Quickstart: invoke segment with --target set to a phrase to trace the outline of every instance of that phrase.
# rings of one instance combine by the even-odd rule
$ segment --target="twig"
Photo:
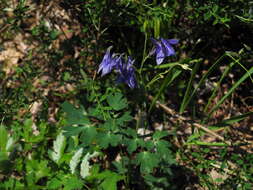
[[[7,28],[11,25],[9,24],[7,24],[0,29],[0,33],[1,33]]]
[[[189,122],[188,119],[176,113],[177,112],[167,106],[163,104],[158,101],[156,101],[156,104],[160,107],[167,113],[174,116],[175,117],[176,117],[180,120],[185,122]],[[190,123],[194,126],[204,131],[221,140],[226,143],[226,144],[231,145],[231,142],[225,140],[224,137],[223,137],[212,131],[206,127],[198,123],[194,122],[192,123]],[[148,98],[148,99],[153,100],[153,97],[149,95]]]

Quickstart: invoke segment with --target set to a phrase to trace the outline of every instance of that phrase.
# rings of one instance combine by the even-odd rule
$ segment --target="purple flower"
[[[121,59],[124,54],[113,54],[111,55],[110,51],[112,47],[109,47],[106,52],[100,65],[99,66],[98,73],[101,72],[102,72],[101,76],[103,76],[109,73],[113,70],[114,70],[118,73],[118,77],[116,81],[118,83],[125,83],[131,88],[135,88],[137,85],[134,70],[135,72],[133,65],[134,61],[130,56],[126,61]]]
[[[134,62],[131,57],[128,57],[127,63],[122,63],[122,61],[119,65],[118,63],[119,69],[119,73],[118,77],[116,81],[118,82],[116,83],[126,83],[129,87],[133,89],[134,88],[137,86],[134,70],[133,64]]]
[[[107,50],[100,65],[99,66],[98,73],[102,71],[101,77],[102,76],[103,76],[111,72],[116,65],[119,60],[118,59],[115,55],[116,54],[111,55],[110,52],[110,51],[112,47],[111,45]]]
[[[175,39],[167,39],[161,38],[158,40],[151,38],[152,41],[155,46],[154,50],[151,53],[151,55],[156,54],[156,59],[157,65],[160,65],[166,57],[175,55],[175,51],[173,47],[171,46],[177,44],[179,40]]]

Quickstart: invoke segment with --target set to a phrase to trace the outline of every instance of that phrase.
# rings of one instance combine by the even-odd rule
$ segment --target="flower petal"
[[[134,88],[136,87],[136,80],[134,75],[131,75],[131,76],[128,81],[127,83],[129,87],[133,89]]]
[[[102,72],[101,76],[103,76],[111,72],[116,63],[115,60],[115,58],[112,58],[111,53],[110,55],[110,51],[112,47],[111,45],[107,50],[105,55],[104,56],[102,61],[100,65],[99,66],[98,73]]]
[[[178,44],[179,40],[177,39],[169,39],[168,42],[173,45]]]
[[[156,61],[157,65],[160,65],[163,61],[166,55],[165,54],[165,53],[161,47],[156,53]]]
[[[125,83],[131,88],[135,88],[136,86],[136,81],[134,71],[135,71],[133,66],[134,60],[130,57],[129,56],[126,62],[128,63],[123,63],[120,65],[119,66],[119,74],[117,78],[116,83]]]
[[[175,50],[174,49],[169,42],[165,39],[161,39],[164,49],[165,52],[164,52],[166,56],[170,56],[175,55]]]

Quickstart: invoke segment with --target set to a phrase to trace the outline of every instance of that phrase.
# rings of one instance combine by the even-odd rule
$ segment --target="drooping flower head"
[[[156,61],[157,65],[160,65],[166,57],[175,55],[175,51],[172,45],[174,45],[178,43],[180,41],[176,39],[167,39],[161,38],[157,40],[152,38],[151,39],[151,40],[155,46],[154,50],[151,53],[151,55],[156,54]]]
[[[117,72],[118,73],[118,77],[116,81],[118,83],[126,83],[130,88],[134,88],[138,85],[137,84],[135,76],[135,71],[133,66],[134,60],[130,57],[127,58],[127,60],[123,59],[122,58],[124,54],[113,54],[111,55],[110,51],[112,47],[109,47],[106,52],[100,65],[99,66],[98,73],[101,72],[102,72],[101,76],[103,76],[109,73],[113,70]]]
[[[135,71],[133,66],[134,60],[130,57],[128,57],[127,62],[127,63],[120,62],[122,63],[118,65],[119,67],[119,73],[118,77],[116,81],[118,82],[116,83],[126,83],[129,87],[133,89],[133,88],[137,87],[137,84],[134,71]]]
[[[111,72],[115,66],[116,65],[116,61],[114,53],[112,56],[110,52],[110,51],[112,47],[111,45],[107,50],[105,55],[104,56],[102,61],[100,65],[99,66],[98,73],[101,72],[102,72],[101,76],[103,76]]]

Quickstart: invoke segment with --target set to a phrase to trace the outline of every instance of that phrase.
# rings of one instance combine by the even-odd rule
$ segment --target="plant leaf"
[[[123,109],[127,107],[127,101],[124,97],[123,99],[123,95],[120,93],[114,93],[116,94],[111,94],[107,97],[107,101],[110,106],[115,110],[118,111]]]
[[[147,152],[149,151],[143,151],[145,152],[138,153],[137,156],[137,164],[141,165],[140,166],[140,169],[142,173],[148,173],[152,172],[153,168],[158,166],[159,161],[157,155],[156,155],[153,153]]]
[[[7,145],[8,136],[7,129],[6,131],[5,126],[1,125],[0,126],[0,151],[5,152],[7,151],[6,145]]]
[[[158,140],[166,136],[168,136],[168,132],[166,131],[155,131],[155,133],[153,135],[153,139]]]
[[[63,132],[64,136],[68,137],[72,136],[76,136],[80,134],[81,132],[85,130],[86,127],[84,126],[65,126],[67,127],[63,127]]]
[[[82,181],[75,176],[72,176],[63,181],[64,187],[64,189],[62,190],[79,190],[79,189],[81,190],[83,186],[83,181]]]
[[[105,190],[117,190],[117,182],[123,179],[124,179],[124,178],[116,173],[112,172],[107,172],[106,174],[106,178],[104,180],[101,184],[100,186]]]
[[[175,162],[175,160],[173,159],[171,150],[169,148],[171,147],[169,143],[170,142],[168,142],[164,140],[158,140],[160,141],[156,142],[156,150],[160,158],[162,158],[167,161],[167,164],[174,164]]]
[[[116,120],[117,124],[121,126],[123,126],[125,122],[128,122],[132,120],[133,118],[130,114],[130,112],[128,111],[124,113],[121,117]]]
[[[219,126],[230,125],[234,123],[236,123],[246,118],[246,117],[250,117],[248,116],[253,115],[253,112],[247,112],[247,113],[232,117],[228,119],[224,120],[219,123],[214,125],[215,126]]]
[[[80,174],[82,178],[85,178],[90,175],[90,169],[91,167],[89,161],[90,159],[96,156],[98,156],[99,153],[97,152],[92,153],[94,154],[87,153],[84,157],[81,164],[80,169]]]
[[[82,131],[82,133],[80,139],[85,145],[89,145],[94,141],[96,140],[97,132],[96,128],[94,127],[96,126],[86,126]]]
[[[134,139],[130,139],[126,140],[127,149],[130,154],[132,154],[132,152],[134,152],[137,148],[138,144],[138,140],[140,139],[136,138]]]
[[[103,148],[108,148],[109,145],[113,146],[117,146],[122,140],[122,136],[120,135],[116,135],[110,132],[106,132],[108,133],[100,133],[98,137],[99,141],[99,143],[98,141],[99,145]]]
[[[72,158],[71,158],[69,166],[70,166],[71,173],[74,174],[77,166],[79,164],[80,160],[81,157],[83,152],[83,148],[80,148],[80,149],[76,151]]]
[[[65,137],[61,132],[57,137],[55,141],[53,143],[53,150],[51,150],[49,151],[49,155],[53,161],[57,163],[58,165],[63,153],[66,146],[66,139]]]
[[[72,125],[77,124],[85,125],[90,124],[88,117],[85,115],[87,114],[83,108],[84,107],[76,108],[71,104],[68,102],[64,102],[61,106],[64,112],[66,112],[67,122],[68,125]]]

